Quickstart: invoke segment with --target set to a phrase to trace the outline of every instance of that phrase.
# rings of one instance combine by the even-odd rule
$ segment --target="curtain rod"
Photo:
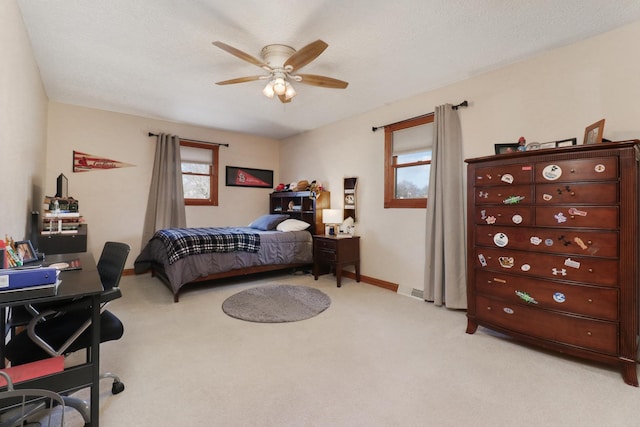
[[[372,127],[372,131],[375,132],[379,129],[389,126],[397,124],[406,122],[408,121],[430,116],[434,114],[434,112],[433,112],[421,115],[411,118],[399,121],[394,123],[390,123],[385,125],[376,127]],[[464,101],[457,105],[452,105],[452,109],[456,110],[460,108],[461,107],[467,107],[468,105],[468,101],[464,100]]]
[[[229,147],[229,143],[219,143],[206,141],[194,140],[182,138],[179,139],[181,140],[191,142],[202,143],[206,144],[222,146]],[[157,134],[155,134],[151,132],[147,132],[149,137],[156,136],[160,136]]]

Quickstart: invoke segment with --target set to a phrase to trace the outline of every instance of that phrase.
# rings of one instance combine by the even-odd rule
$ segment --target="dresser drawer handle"
[[[587,301],[589,303],[593,303],[593,301],[590,297]]]
[[[591,337],[592,336],[592,332],[591,331],[587,331],[587,336]]]

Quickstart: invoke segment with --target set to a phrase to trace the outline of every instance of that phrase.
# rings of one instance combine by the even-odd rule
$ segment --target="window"
[[[434,114],[411,119],[385,126],[385,191],[384,208],[426,208],[432,150]]]
[[[219,146],[182,140],[180,143],[181,147],[181,166],[185,205],[205,205],[218,206],[218,156]]]

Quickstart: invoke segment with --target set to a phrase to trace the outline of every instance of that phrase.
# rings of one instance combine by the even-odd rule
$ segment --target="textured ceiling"
[[[558,0],[331,0],[189,0],[18,0],[47,93],[52,101],[215,128],[244,132],[279,139],[309,130],[443,86],[615,28],[640,19],[640,1]],[[214,82],[262,73],[260,68],[241,60],[211,44],[219,39],[259,59],[262,46],[279,42],[298,49],[319,38],[330,45],[317,59],[302,69],[304,73],[325,75],[350,82],[345,91],[295,84],[298,95],[288,105],[261,95],[264,80],[221,87]]]

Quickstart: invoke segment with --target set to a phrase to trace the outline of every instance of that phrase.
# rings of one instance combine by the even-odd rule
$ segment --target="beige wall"
[[[0,167],[2,178],[0,194],[0,237],[4,238],[6,233],[18,241],[26,237],[30,211],[38,206],[37,200],[41,199],[45,159],[45,141],[47,120],[46,111],[47,100],[19,10],[14,0],[0,1]]]
[[[383,132],[372,133],[371,128],[433,111],[435,106],[446,103],[456,104],[466,99],[471,103],[469,108],[459,110],[462,124],[465,154],[467,158],[493,154],[494,143],[514,143],[523,135],[529,141],[542,142],[576,137],[582,142],[585,127],[605,117],[604,137],[611,140],[640,138],[640,58],[638,51],[640,36],[640,21],[597,37],[430,92],[370,112],[284,141],[281,148],[281,176],[285,182],[301,179],[318,179],[326,183],[332,194],[332,207],[342,207],[341,194],[343,177],[354,176],[359,177],[357,233],[361,235],[362,274],[399,284],[402,292],[424,288],[425,211],[414,209],[383,209]],[[299,158],[310,158],[314,161],[300,163]]]
[[[192,227],[203,226],[223,226],[247,224],[260,215],[267,213],[269,189],[226,187],[224,177],[225,165],[249,167],[274,170],[276,180],[279,167],[278,141],[230,132],[216,130],[51,102],[49,106],[49,123],[47,139],[48,151],[46,170],[45,191],[47,195],[55,195],[55,178],[63,172],[69,180],[69,194],[79,201],[80,211],[88,225],[88,249],[97,258],[105,241],[114,240],[126,242],[133,248],[126,268],[131,268],[141,246],[141,233],[145,214],[155,150],[155,138],[148,138],[148,132],[174,134],[184,138],[214,142],[229,143],[229,147],[220,147],[220,160],[219,207],[187,206],[187,225]],[[74,173],[72,169],[72,154],[74,150],[130,164],[132,167]]]
[[[29,211],[40,206],[43,195],[55,193],[55,177],[61,172],[68,176],[70,194],[79,199],[81,211],[89,224],[89,249],[96,257],[105,240],[123,240],[132,246],[131,265],[140,248],[140,236],[153,157],[153,140],[147,137],[147,131],[172,133],[188,138],[231,143],[231,148],[221,148],[221,174],[227,165],[274,169],[276,182],[290,182],[302,179],[321,181],[332,193],[332,207],[341,207],[342,178],[352,176],[359,177],[357,231],[362,237],[362,271],[364,275],[400,284],[402,292],[423,288],[425,212],[421,210],[383,208],[383,132],[371,133],[372,127],[430,112],[439,104],[468,100],[471,107],[460,111],[466,158],[492,154],[494,143],[515,142],[522,134],[529,141],[545,141],[575,137],[581,141],[585,126],[606,117],[605,138],[616,140],[639,137],[640,60],[637,54],[637,42],[640,38],[640,22],[588,40],[366,113],[281,142],[239,134],[54,103],[47,108],[47,100],[15,0],[0,2],[0,91],[3,95],[0,105],[0,152],[5,180],[0,203],[0,232],[19,238],[25,236]],[[221,180],[220,207],[189,207],[187,217],[189,226],[245,224],[266,211],[269,190],[226,187]],[[72,173],[72,150],[82,151],[132,164],[130,168],[82,173]]]

